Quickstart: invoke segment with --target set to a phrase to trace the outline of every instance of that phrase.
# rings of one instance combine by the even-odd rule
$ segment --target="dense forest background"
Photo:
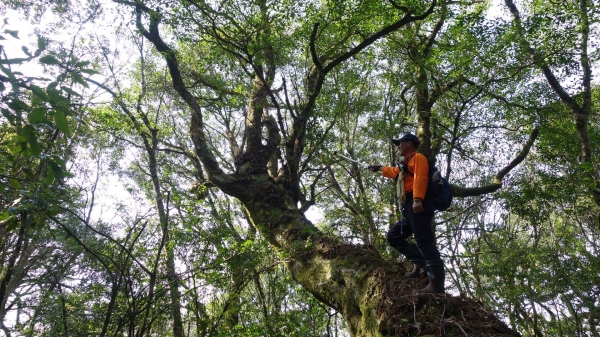
[[[0,336],[348,336],[403,335],[493,336],[495,332],[474,329],[468,321],[487,321],[489,312],[521,336],[600,336],[600,124],[595,76],[600,55],[600,3],[595,0],[418,1],[414,0],[293,1],[283,0],[222,1],[186,0],[160,1],[132,0],[30,1],[9,0],[0,5],[0,112]],[[442,298],[411,299],[410,293],[391,294],[405,282],[408,290],[417,285],[389,276],[403,274],[404,262],[385,242],[385,232],[399,218],[392,183],[334,155],[336,150],[365,163],[392,165],[398,160],[390,139],[406,132],[416,133],[423,142],[419,150],[431,158],[451,182],[455,196],[452,208],[435,216],[439,247],[446,263],[448,298],[481,309],[481,317],[466,317]],[[395,301],[406,301],[405,309],[394,316]]]

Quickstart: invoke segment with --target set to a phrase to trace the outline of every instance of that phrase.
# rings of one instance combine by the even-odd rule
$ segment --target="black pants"
[[[431,203],[426,197],[423,201],[424,212],[414,215],[413,208],[412,192],[408,196],[402,211],[404,218],[399,221],[391,228],[387,234],[387,240],[390,246],[396,249],[414,263],[424,264],[425,261],[434,261],[441,260],[440,254],[435,245],[435,234],[433,230],[433,221],[434,211]],[[413,234],[416,244],[409,243],[405,240]]]

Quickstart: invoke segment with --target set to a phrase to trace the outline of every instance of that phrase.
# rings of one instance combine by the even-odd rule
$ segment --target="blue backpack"
[[[447,210],[450,206],[452,202],[453,196],[448,180],[446,178],[442,177],[441,173],[437,168],[437,167],[430,162],[428,176],[429,180],[427,189],[426,194],[426,198],[431,200],[435,210],[439,211],[443,211]],[[402,166],[406,167],[406,171],[411,175],[414,174],[407,169],[408,163]]]

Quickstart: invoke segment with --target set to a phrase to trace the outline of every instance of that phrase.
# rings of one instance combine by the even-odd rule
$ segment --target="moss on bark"
[[[496,317],[488,312],[481,303],[468,299],[456,298],[449,295],[416,295],[413,289],[425,286],[426,280],[409,281],[404,277],[405,267],[382,258],[373,246],[347,244],[324,235],[299,212],[289,193],[265,173],[258,180],[248,177],[244,194],[240,196],[254,225],[272,244],[286,261],[286,265],[293,278],[320,301],[339,311],[349,325],[351,335],[364,337],[433,335],[450,336],[478,335],[485,336],[518,336]]]

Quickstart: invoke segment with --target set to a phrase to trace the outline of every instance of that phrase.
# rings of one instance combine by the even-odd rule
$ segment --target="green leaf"
[[[66,165],[65,161],[61,158],[57,156],[51,156],[52,160],[60,166],[63,167],[67,166]]]
[[[11,216],[10,218],[6,220],[3,224],[6,224],[6,231],[9,232],[17,228],[19,223],[16,216]]]
[[[15,117],[8,109],[2,108],[1,107],[0,111],[2,114],[3,115],[8,119],[11,124],[14,123]]]
[[[61,214],[63,211],[61,209],[54,207],[49,209],[47,210],[49,211],[47,211],[49,215],[54,216]]]
[[[66,135],[71,136],[71,133],[69,127],[68,122],[64,113],[65,112],[63,112],[59,110],[55,110],[54,113],[54,120],[59,130],[65,133]]]
[[[71,79],[75,82],[80,84],[87,88],[89,88],[89,87],[86,81],[78,74],[74,72],[71,72]]]
[[[59,64],[59,62],[54,56],[50,55],[45,55],[39,59],[40,63],[53,65],[54,64]]]
[[[46,114],[46,108],[44,107],[38,107],[34,109],[28,114],[28,119],[29,123],[34,124],[40,122],[47,121]]]
[[[34,156],[38,156],[41,154],[42,150],[42,149],[39,143],[38,142],[37,137],[35,133],[33,133],[30,138],[29,141],[31,151]]]
[[[46,46],[46,42],[45,38],[41,37],[38,37],[37,43],[38,47],[38,50],[41,51],[45,50]]]
[[[18,99],[15,99],[10,103],[7,105],[12,108],[16,111],[25,111],[30,109],[30,107],[24,102]]]
[[[47,100],[45,100],[36,95],[33,95],[31,98],[30,104],[32,107],[35,106],[39,106]]]
[[[47,99],[47,96],[44,90],[41,88],[35,85],[30,85],[29,88],[35,95],[45,100]]]
[[[54,177],[59,180],[60,183],[63,183],[64,174],[63,173],[63,169],[55,162],[51,160],[49,160],[48,163],[51,170],[54,174]]]
[[[20,188],[20,184],[18,180],[16,179],[11,178],[10,181],[11,186],[16,189],[19,189]]]
[[[79,62],[75,64],[75,67],[79,67],[78,68],[86,66],[92,63],[88,61],[81,61],[83,62]]]
[[[25,140],[28,141],[31,139],[32,135],[36,134],[35,133],[35,131],[33,127],[30,126],[32,125],[25,125],[22,129],[22,134]]]
[[[24,168],[22,169],[26,176],[30,181],[34,181],[35,180],[35,176],[33,170],[30,168]]]
[[[25,228],[29,227],[36,222],[36,218],[35,214],[28,214],[23,223],[23,225]]]
[[[100,73],[92,69],[80,69],[81,72],[84,73],[93,75],[94,74],[98,74]]]
[[[55,88],[50,86],[48,86],[47,92],[49,99],[52,103],[58,103],[64,99],[61,95],[59,91]]]
[[[75,91],[67,87],[63,86],[61,86],[61,89],[69,94],[76,96],[82,97],[81,96],[81,95]]]
[[[14,30],[10,30],[7,29],[3,31],[8,34],[17,39],[19,39],[18,35],[18,31]]]
[[[579,164],[579,167],[584,170],[589,172],[593,170],[593,164],[590,162],[583,162]]]
[[[31,57],[32,55],[26,46],[22,46],[21,48],[22,50],[26,55]]]
[[[16,78],[11,70],[5,67],[0,64],[0,70],[10,78],[10,79],[15,80],[16,80]]]
[[[46,176],[44,180],[44,183],[48,185],[52,184],[55,179],[55,175],[53,169],[49,168],[47,171]]]
[[[15,155],[17,155],[22,152],[22,150],[20,144],[10,144],[8,147],[8,149],[13,156],[13,159]]]

